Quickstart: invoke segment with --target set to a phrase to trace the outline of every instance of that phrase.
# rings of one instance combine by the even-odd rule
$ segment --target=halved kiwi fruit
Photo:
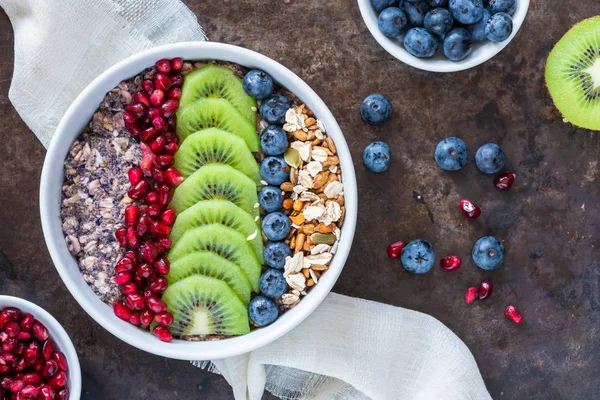
[[[200,201],[177,216],[169,238],[175,243],[189,230],[199,226],[217,223],[224,225],[239,232],[247,238],[255,237],[249,240],[261,265],[263,261],[263,243],[259,225],[252,216],[231,202],[226,200],[211,200],[209,201]]]
[[[175,168],[186,178],[201,167],[208,164],[224,164],[229,165],[242,172],[253,180],[258,184],[261,179],[258,164],[245,143],[244,140],[228,132],[215,128],[210,128],[195,133],[189,136],[181,145],[175,156]]]
[[[236,294],[245,305],[249,303],[251,295],[252,287],[247,275],[241,267],[214,253],[209,251],[198,251],[190,254],[170,264],[170,271],[166,277],[170,286],[192,275],[201,275],[210,277],[224,281]]]
[[[193,275],[171,285],[163,293],[162,300],[167,304],[169,311],[174,315],[174,321],[170,328],[173,335],[177,337],[182,337],[196,335],[242,335],[250,332],[247,309],[245,305],[225,282],[217,279],[200,275]]]
[[[234,263],[242,268],[246,274],[254,291],[258,291],[260,275],[262,269],[252,247],[245,236],[233,229],[220,224],[210,224],[188,230],[173,246],[168,255],[168,259],[172,262],[174,262],[189,254],[199,251],[210,251]]]
[[[573,27],[555,46],[547,60],[545,76],[547,85],[555,105],[569,122],[580,127],[593,130],[600,130],[600,15],[581,22]]]
[[[202,98],[190,104],[186,107],[178,111],[177,134],[182,141],[195,132],[210,128],[218,128],[229,132],[241,137],[252,152],[257,152],[260,148],[256,125],[251,122],[240,113],[229,101],[222,99],[216,99]]]
[[[244,116],[253,124],[256,124],[257,112],[257,104],[256,100],[246,94],[243,88],[241,79],[235,75],[233,71],[226,67],[212,64],[195,70],[189,74],[185,75],[181,98],[179,104],[181,109],[201,98],[211,98],[224,99],[228,101]]]
[[[259,215],[259,209],[254,205],[258,204],[257,187],[256,183],[245,175],[232,167],[225,165],[216,164],[212,165],[207,165],[202,167],[191,175],[174,191],[174,195],[170,205],[178,214],[200,201],[207,200],[229,200],[252,216],[255,217]]]

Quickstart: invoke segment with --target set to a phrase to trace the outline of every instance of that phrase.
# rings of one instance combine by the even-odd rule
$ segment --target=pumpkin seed
[[[300,166],[301,160],[300,154],[297,150],[292,148],[288,148],[284,153],[284,159],[286,163],[292,167],[297,168]]]
[[[316,244],[323,244],[332,245],[335,243],[336,239],[335,235],[331,233],[324,234],[322,233],[313,233],[315,234],[311,235],[311,240]]]

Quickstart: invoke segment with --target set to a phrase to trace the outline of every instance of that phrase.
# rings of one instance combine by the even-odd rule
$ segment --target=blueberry
[[[271,268],[265,271],[262,275],[260,279],[260,290],[263,295],[267,297],[275,299],[281,297],[287,291],[288,287],[286,280],[283,276],[283,272],[279,270]]]
[[[370,144],[366,147],[363,153],[363,161],[366,167],[373,172],[378,173],[384,172],[388,169],[390,165],[391,159],[390,149],[386,143],[378,141]]]
[[[371,2],[376,11],[379,12],[383,11],[385,8],[393,6],[396,2],[398,0],[371,0]]]
[[[269,242],[264,249],[264,259],[266,264],[270,267],[282,270],[284,269],[286,257],[293,255],[289,246],[289,245],[284,242]]]
[[[487,36],[485,30],[487,23],[491,17],[491,13],[488,9],[484,9],[482,19],[478,22],[474,24],[468,26],[467,28],[471,34],[472,41],[482,41],[487,40]]]
[[[492,236],[486,236],[478,240],[475,244],[472,251],[472,257],[476,265],[482,269],[487,270],[493,270],[498,268],[504,260],[505,248],[501,241]]]
[[[291,222],[288,216],[280,212],[275,212],[269,214],[265,216],[262,222],[262,229],[266,237],[270,240],[275,241],[279,241],[285,239],[289,233],[291,229]]]
[[[271,185],[279,185],[284,182],[289,178],[289,167],[282,156],[270,156],[265,158],[262,162],[260,166],[260,174],[264,181]]]
[[[431,270],[435,262],[436,254],[434,249],[431,243],[425,240],[413,240],[406,245],[402,251],[401,262],[406,270],[412,273],[419,274],[423,274]]]
[[[483,16],[483,5],[481,0],[449,0],[449,9],[452,13],[455,19],[460,22],[464,24],[469,25],[473,24],[481,20]]]
[[[392,112],[392,108],[391,104],[387,98],[380,94],[371,94],[364,99],[360,108],[361,118],[367,123],[371,125],[381,125],[390,118]]]
[[[250,301],[248,308],[249,316],[253,323],[260,327],[265,326],[270,324],[276,320],[279,314],[278,307],[274,301],[264,296],[257,296]]]
[[[503,13],[497,13],[492,16],[487,23],[485,28],[485,32],[488,39],[495,42],[501,42],[507,39],[511,35],[513,28],[513,24],[512,19],[509,14]]]
[[[454,24],[454,19],[451,13],[447,9],[443,8],[435,8],[430,11],[426,14],[424,21],[424,27],[431,33],[443,37],[449,32],[452,28]]]
[[[260,140],[261,147],[263,151],[266,155],[280,155],[284,153],[288,146],[288,140],[286,132],[280,127],[275,125],[270,125],[265,129],[261,135]]]
[[[496,14],[502,12],[511,15],[515,12],[516,8],[516,0],[489,0],[490,10],[492,14]]]
[[[274,94],[262,102],[260,108],[260,115],[270,124],[276,124],[283,125],[285,121],[285,115],[287,111],[290,107],[290,103],[286,97],[279,94]]]
[[[388,7],[382,11],[378,18],[378,26],[381,32],[387,37],[395,38],[399,36],[405,32],[408,28],[408,20],[406,14],[400,9],[396,7]]]
[[[479,169],[483,172],[487,174],[494,174],[501,170],[504,166],[505,160],[505,154],[499,146],[495,144],[490,143],[482,146],[477,150],[476,155],[476,164]]]
[[[268,213],[276,211],[282,208],[283,197],[281,189],[277,187],[273,186],[265,186],[260,190],[259,195],[259,203],[263,210]]]
[[[468,150],[466,144],[461,139],[454,137],[450,137],[440,141],[435,150],[434,157],[438,165],[443,169],[447,171],[454,171],[459,170],[468,162]]]
[[[448,3],[448,0],[428,0],[428,4],[433,8],[434,7],[446,7]]]
[[[252,70],[246,74],[243,80],[243,88],[246,93],[250,96],[256,99],[264,99],[268,97],[272,94],[274,86],[272,78],[268,74],[263,71],[259,70]]]
[[[443,45],[443,51],[447,58],[453,61],[459,61],[465,59],[472,51],[472,42],[470,33],[465,28],[455,28],[446,35]]]
[[[439,48],[439,40],[424,28],[412,28],[406,34],[403,41],[405,49],[414,56],[421,58],[431,58]]]
[[[400,1],[399,5],[400,9],[404,11],[408,18],[411,27],[422,27],[424,22],[425,15],[426,15],[430,8],[428,4],[424,1],[412,2],[405,1]]]

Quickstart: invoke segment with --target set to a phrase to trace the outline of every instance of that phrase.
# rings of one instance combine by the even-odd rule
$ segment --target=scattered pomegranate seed
[[[181,97],[182,92],[180,88],[175,87],[170,90],[167,97],[172,100],[179,100]]]
[[[168,226],[172,226],[174,224],[175,220],[175,211],[172,209],[166,209],[160,216],[160,221],[164,224]]]
[[[125,108],[126,113],[132,115],[135,119],[139,119],[145,116],[147,112],[148,108],[145,104],[141,103],[134,103],[127,105]]]
[[[137,311],[142,310],[145,308],[146,302],[144,298],[138,293],[132,293],[128,295],[127,295],[125,304],[130,310]]]
[[[158,137],[161,132],[154,126],[150,126],[142,131],[141,138],[142,142],[146,144],[150,143],[157,137]],[[157,117],[153,120],[159,119],[161,117]],[[152,154],[155,156],[153,152]],[[150,150],[151,152],[151,147]],[[153,159],[155,158],[154,156]]]
[[[154,78],[155,88],[164,92],[166,92],[170,89],[171,85],[170,79],[166,75],[161,73],[157,73]]]
[[[161,257],[154,263],[154,267],[158,273],[162,275],[166,275],[169,273],[170,269],[170,265],[169,261],[165,258]]]
[[[67,400],[69,397],[69,390],[66,388],[62,388],[64,389],[60,389],[56,394],[56,396],[55,400]]]
[[[49,333],[46,327],[40,322],[36,320],[35,320],[32,326],[32,331],[34,336],[37,340],[44,341],[48,339]]]
[[[143,173],[140,167],[132,167],[128,172],[128,176],[130,184],[133,186],[137,185],[141,181],[143,177]]]
[[[169,184],[170,185],[174,187],[178,186],[182,183],[184,179],[180,173],[175,169],[171,167],[172,168],[168,168],[165,172],[166,179]]]
[[[178,101],[174,99],[169,99],[171,100],[168,100],[161,106],[160,111],[161,115],[166,118],[173,116],[177,110],[179,106]]]
[[[171,132],[168,132],[164,135],[168,143],[173,143],[177,144],[179,143],[179,139],[177,135],[175,133]],[[169,120],[173,119],[174,120],[176,119],[175,116],[172,116]],[[172,125],[173,130],[176,130],[176,126]]]
[[[160,237],[159,242],[165,249],[169,249],[171,246],[172,242],[170,239],[166,238],[161,238]]]
[[[165,278],[161,277],[158,277],[150,283],[149,288],[152,292],[159,294],[163,292],[167,287],[168,284]]]
[[[117,229],[115,232],[115,236],[121,247],[126,247],[127,245],[127,228],[122,227],[122,228]]]
[[[14,380],[10,385],[10,391],[14,393],[17,393],[22,390],[25,386],[25,384],[20,380]]]
[[[171,166],[174,162],[174,157],[171,155],[158,155],[156,158],[155,162],[158,167],[162,168],[166,168]]]
[[[183,84],[183,76],[179,75],[175,75],[170,77],[171,85],[173,87],[181,88]]]
[[[43,345],[42,349],[42,353],[45,360],[49,360],[54,352],[56,348],[55,344],[50,340],[46,340]]]
[[[169,142],[165,145],[164,150],[165,152],[169,154],[173,155],[178,151],[179,147],[179,146],[177,143],[173,142]]]
[[[159,133],[166,133],[168,129],[168,126],[166,120],[161,117],[157,117],[152,120],[152,122],[153,126],[157,133],[157,138]]]
[[[140,317],[141,324],[147,326],[151,324],[154,318],[154,313],[148,309],[141,312]]]
[[[151,242],[146,242],[140,246],[140,253],[145,262],[152,264],[156,261],[158,254],[158,252],[156,246]]]
[[[144,104],[147,108],[149,108],[151,104],[150,103],[149,98],[145,93],[141,92],[136,92],[134,95],[134,100],[135,102]]]
[[[158,323],[163,326],[169,326],[173,323],[174,319],[173,315],[169,312],[164,312],[155,315],[154,320]]]
[[[511,172],[507,172],[500,175],[495,178],[494,184],[496,188],[502,191],[508,190],[512,187],[513,183],[516,178],[516,174]]]
[[[163,104],[165,100],[165,92],[159,89],[157,89],[152,92],[150,96],[150,100],[151,104],[158,107],[159,106]]]
[[[180,72],[183,66],[183,62],[182,58],[173,58],[170,63],[171,65],[171,71],[176,73]]]
[[[138,288],[136,284],[133,282],[129,282],[125,284],[120,286],[120,288],[121,292],[125,295],[127,295],[131,293],[137,292]]]
[[[518,312],[514,305],[510,304],[506,307],[505,312],[505,316],[510,319],[510,320],[516,324],[520,324],[521,323],[523,319],[522,315]]]
[[[154,163],[155,156],[150,147],[144,143],[141,143],[142,153],[142,159],[140,163],[140,167],[144,173],[144,174],[149,175],[152,167]]]
[[[137,249],[139,245],[139,240],[136,233],[134,229],[134,228],[128,228],[127,231],[127,243],[130,249]]]
[[[64,371],[60,371],[55,375],[51,378],[49,379],[48,383],[51,387],[55,389],[59,389],[65,387],[67,383],[68,379],[66,374]]]
[[[474,287],[469,287],[465,295],[464,299],[466,304],[472,304],[476,299],[478,295],[478,289]]]
[[[441,267],[445,270],[450,271],[456,270],[460,268],[462,263],[462,259],[457,256],[448,256],[441,259],[440,262]]]
[[[46,379],[47,379],[55,375],[59,370],[58,364],[54,360],[50,359],[45,362],[42,371],[42,376]]]
[[[131,199],[135,200],[139,200],[143,199],[148,190],[149,185],[147,181],[145,180],[141,180],[138,184],[134,186],[128,191],[128,195]]]
[[[29,344],[29,345],[25,351],[24,357],[25,363],[29,366],[35,366],[35,365],[39,359],[39,346],[36,341]]]
[[[113,308],[114,314],[119,318],[125,321],[128,321],[131,316],[131,312],[125,305],[120,302],[116,302]]]
[[[160,215],[165,207],[161,204],[157,203],[151,205],[147,208],[146,212],[149,217],[153,219],[157,219]],[[151,226],[151,222],[150,221],[150,225],[149,228]]]
[[[150,95],[153,91],[154,89],[154,85],[152,81],[150,80],[144,80],[142,83],[143,89],[146,93],[146,94]]]
[[[17,336],[17,339],[20,340],[27,340],[31,338],[31,334],[27,332],[20,331]]]
[[[406,244],[404,242],[400,241],[389,245],[387,249],[387,253],[389,258],[393,259],[397,259],[401,257],[401,255],[402,251]]]
[[[155,154],[161,154],[167,142],[164,136],[160,135],[162,136],[159,136],[152,142],[150,146],[152,150]]]
[[[491,281],[489,280],[485,280],[481,282],[478,292],[478,296],[480,300],[483,300],[491,296],[493,290],[493,286]]]
[[[7,323],[5,327],[5,331],[9,338],[15,338],[17,337],[19,332],[20,332],[20,328],[17,322],[12,321],[8,323]]]
[[[167,74],[171,71],[172,65],[171,66],[171,61],[167,59],[160,59],[162,60],[158,60],[155,64],[156,68],[160,73]]]
[[[154,271],[151,265],[146,263],[145,263],[141,265],[140,265],[136,271],[136,276],[139,277],[143,278],[147,280],[154,276]]]
[[[50,386],[46,385],[41,385],[39,389],[42,397],[42,400],[54,400],[55,398],[55,392]]]
[[[136,122],[136,120],[135,116],[127,112],[126,111],[123,115],[123,120],[125,124],[135,124]]]
[[[155,180],[157,183],[161,184],[166,182],[166,179],[165,172],[164,172],[158,168],[153,168],[152,171],[152,176]]]
[[[22,379],[25,384],[28,385],[37,385],[41,383],[42,378],[40,374],[36,372],[29,372],[25,374],[24,374]]]
[[[135,227],[137,223],[139,216],[139,210],[137,206],[135,205],[128,205],[125,209],[125,225],[128,227]]]
[[[476,204],[471,201],[467,199],[462,199],[460,202],[459,207],[462,213],[469,218],[474,219],[478,218],[481,214],[481,210]]]
[[[138,313],[133,313],[130,318],[129,321],[132,325],[139,326],[141,323],[140,318],[140,314]]]
[[[172,339],[172,335],[168,328],[160,325],[157,325],[154,329],[153,331],[155,335],[160,340],[166,342],[170,342]]]
[[[29,314],[25,314],[20,322],[20,326],[21,330],[26,332],[30,332],[33,326],[34,319],[33,315],[28,313]]]
[[[145,203],[149,205],[150,205],[154,204],[158,202],[158,198],[159,196],[157,192],[155,191],[151,191],[147,193],[145,197]]]
[[[169,234],[171,229],[166,225],[155,221],[150,224],[150,233],[156,236],[163,237],[167,237]]]
[[[114,278],[116,284],[122,285],[130,281],[132,277],[131,273],[129,272],[120,272],[116,274],[115,279]]]
[[[134,263],[131,259],[127,257],[122,257],[117,263],[115,267],[115,271],[118,272],[129,272],[135,269],[134,264]]]

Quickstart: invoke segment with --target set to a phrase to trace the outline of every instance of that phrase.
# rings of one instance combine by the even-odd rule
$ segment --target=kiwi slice
[[[250,282],[244,271],[237,265],[220,256],[215,253],[207,251],[201,251],[192,253],[170,264],[170,273],[166,277],[170,285],[172,285],[192,275],[202,275],[218,279],[224,281],[236,294],[245,305],[249,304],[252,288]]]
[[[228,132],[215,128],[211,128],[194,133],[189,136],[181,145],[175,156],[175,168],[186,178],[205,164],[224,164],[229,165],[242,172],[253,180],[258,184],[261,179],[258,164],[250,151],[246,145],[244,140]]]
[[[547,61],[545,75],[548,88],[555,105],[569,122],[580,127],[593,130],[600,130],[600,15],[581,22],[573,27],[557,44],[552,51]]]
[[[174,244],[189,230],[204,225],[218,223],[233,229],[239,232],[249,240],[260,263],[263,264],[263,250],[264,252],[262,237],[259,226],[255,220],[246,212],[231,202],[226,200],[211,200],[209,201],[200,201],[180,214],[178,215],[170,235],[170,238]]]
[[[261,265],[256,256],[252,247],[245,236],[233,229],[220,224],[210,224],[188,230],[173,246],[168,255],[169,261],[174,262],[191,253],[199,251],[210,251],[220,256],[241,267],[246,274],[254,291],[258,291],[259,281],[261,273]]]
[[[228,101],[244,116],[253,124],[256,124],[257,112],[257,104],[256,100],[246,94],[243,88],[241,79],[235,75],[233,71],[226,67],[212,64],[195,70],[185,76],[182,90],[182,94],[179,102],[180,108],[184,108],[188,105],[201,98],[209,98],[224,99]]]
[[[242,173],[230,166],[217,164],[202,167],[191,175],[174,191],[174,195],[170,205],[178,214],[200,201],[207,200],[229,200],[251,215],[253,218],[259,215],[258,207],[254,207],[258,203],[257,188],[256,183]]]
[[[228,285],[224,281],[201,275],[193,275],[175,283],[167,288],[163,294],[162,299],[167,305],[169,310],[174,315],[174,321],[170,328],[173,335],[177,337],[182,337],[196,335],[242,335],[250,332],[247,309],[245,305]]]
[[[256,126],[242,115],[229,101],[222,99],[216,99],[202,98],[190,104],[186,107],[178,111],[177,134],[182,142],[189,136],[194,133],[201,130],[211,128],[218,128],[234,134],[244,140],[248,147],[253,152],[259,151],[259,137],[257,133]]]

